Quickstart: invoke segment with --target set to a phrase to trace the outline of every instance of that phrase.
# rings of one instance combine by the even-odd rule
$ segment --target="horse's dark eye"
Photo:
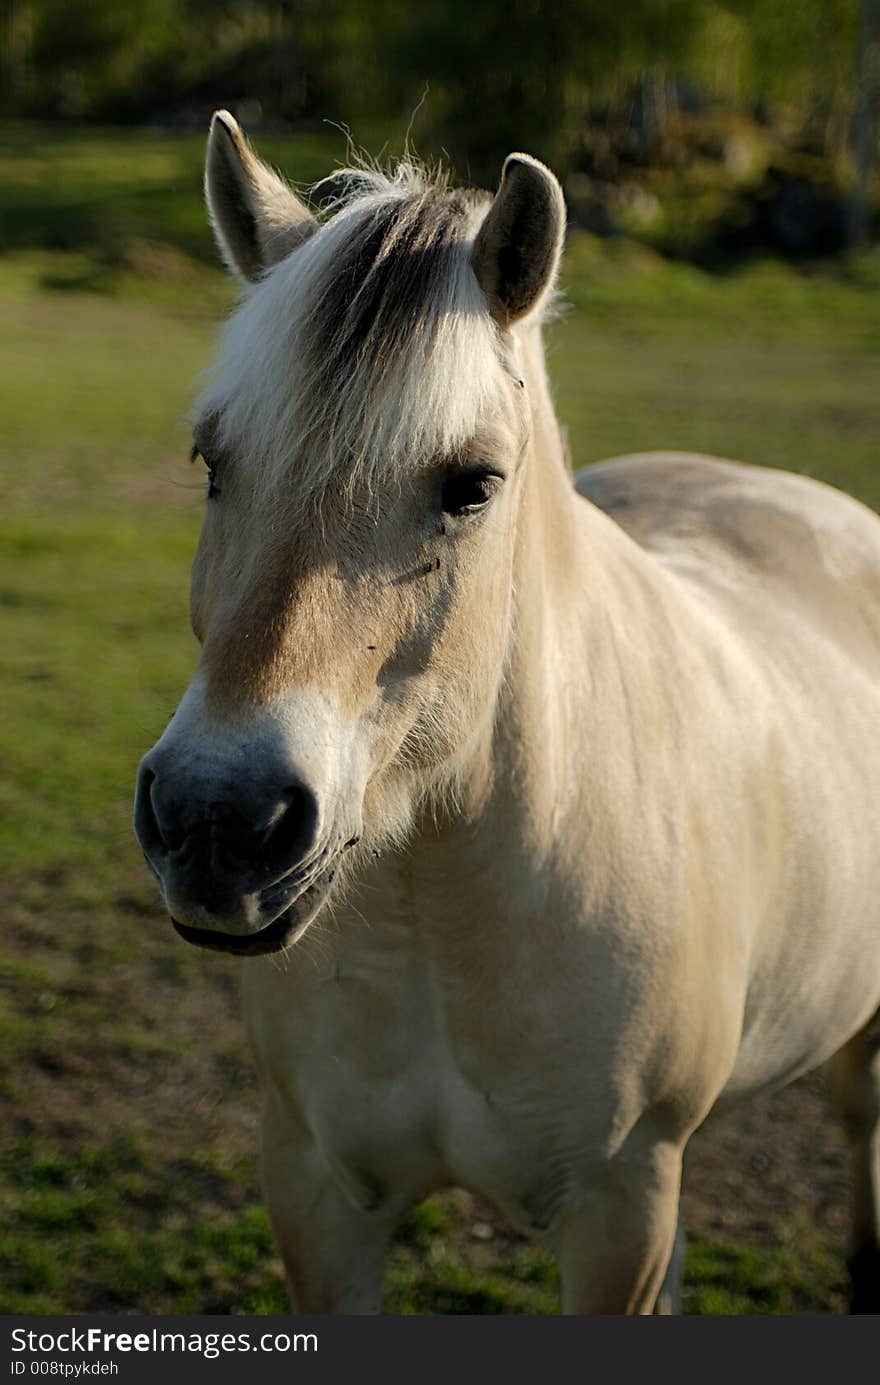
[[[449,474],[444,480],[441,493],[441,505],[444,512],[452,516],[462,516],[475,513],[486,506],[492,498],[501,483],[502,478],[496,472],[472,469]]]
[[[197,445],[193,445],[190,456],[190,461],[194,462],[198,457],[202,458],[208,473],[207,498],[211,499],[221,494],[221,491],[216,481],[216,464],[207,458],[201,451]]]

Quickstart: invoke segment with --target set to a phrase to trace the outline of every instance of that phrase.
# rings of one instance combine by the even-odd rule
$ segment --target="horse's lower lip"
[[[171,921],[175,929],[184,940],[194,945],[239,956],[250,956],[263,955],[281,950],[285,945],[290,934],[297,925],[296,920],[290,917],[292,910],[287,910],[270,924],[253,934],[243,935],[228,934],[216,930],[200,928],[180,923],[172,917]]]
[[[293,900],[283,912],[270,923],[252,934],[234,934],[182,923],[170,916],[175,929],[184,940],[194,945],[245,957],[270,954],[281,950],[305,931],[324,901],[336,872],[331,866],[310,886]]]

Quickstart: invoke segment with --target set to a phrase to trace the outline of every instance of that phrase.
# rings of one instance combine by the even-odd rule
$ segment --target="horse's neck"
[[[653,667],[658,627],[672,632],[674,642],[689,618],[676,587],[665,572],[606,515],[576,494],[563,441],[549,394],[539,331],[533,330],[522,344],[525,384],[533,415],[519,516],[514,575],[515,601],[507,664],[489,742],[474,762],[476,785],[491,784],[488,796],[471,796],[479,811],[469,839],[491,855],[501,837],[520,840],[520,852],[534,862],[555,852],[574,812],[579,834],[587,830],[581,816],[588,801],[598,821],[606,819],[631,788],[619,776],[637,772],[639,724],[659,695],[660,672]]]
[[[611,519],[576,494],[567,453],[551,401],[538,330],[525,342],[526,384],[532,411],[531,441],[520,513],[514,577],[515,609],[507,672],[496,727],[496,778],[514,756],[517,783],[527,783],[532,810],[543,802],[548,824],[558,823],[561,774],[564,766],[583,745],[585,725],[608,694],[609,675],[618,653],[608,648],[608,638],[621,630],[640,641],[640,623],[648,613],[655,587],[664,583],[654,564]],[[626,681],[627,668],[618,671]]]
[[[550,394],[539,327],[525,334],[521,348],[526,393],[531,415],[523,494],[520,507],[514,575],[515,605],[506,672],[494,731],[493,774],[497,794],[506,797],[519,788],[528,799],[531,818],[551,830],[557,786],[556,767],[567,737],[566,693],[572,671],[560,666],[560,648],[577,660],[571,641],[579,641],[583,611],[582,538],[569,465]]]

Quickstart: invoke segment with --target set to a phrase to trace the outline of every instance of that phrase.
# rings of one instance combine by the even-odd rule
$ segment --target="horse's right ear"
[[[473,268],[493,314],[502,325],[508,326],[537,307],[552,287],[559,264],[566,223],[565,203],[559,183],[550,170],[529,155],[516,153],[505,159],[500,187],[475,240],[472,255]]]
[[[315,230],[317,224],[306,207],[285,182],[255,155],[237,122],[229,112],[220,109],[212,118],[207,148],[205,171],[205,197],[219,248],[230,269],[245,280],[257,280],[264,270],[284,258]]]

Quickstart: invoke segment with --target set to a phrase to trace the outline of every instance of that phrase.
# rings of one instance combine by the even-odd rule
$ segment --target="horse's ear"
[[[504,326],[510,325],[539,305],[552,287],[560,259],[566,223],[565,203],[559,183],[550,170],[529,155],[514,152],[505,160],[499,189],[475,240],[472,255],[472,264],[479,283],[486,295],[493,315]]]
[[[232,271],[247,280],[256,280],[265,269],[281,260],[311,234],[317,224],[306,207],[283,180],[257,158],[234,117],[224,109],[213,114],[208,141],[205,170],[205,195],[209,213],[221,253]]]

